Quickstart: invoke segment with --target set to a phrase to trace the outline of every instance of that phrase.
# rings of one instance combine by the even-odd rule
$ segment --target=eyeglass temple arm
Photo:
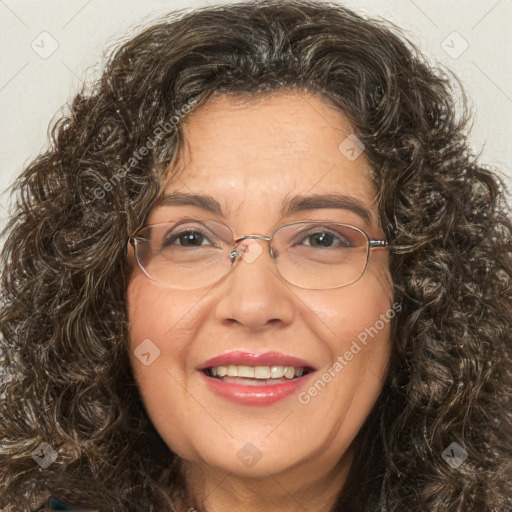
[[[238,244],[239,243],[245,239],[249,238],[252,239],[260,239],[270,241],[272,237],[268,237],[257,235],[247,235],[245,236],[240,238],[234,241],[234,243]],[[388,247],[389,245],[387,241],[383,240],[369,240],[369,246],[370,248],[379,247]]]

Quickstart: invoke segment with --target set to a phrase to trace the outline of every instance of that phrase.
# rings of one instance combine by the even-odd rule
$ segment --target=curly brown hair
[[[101,79],[75,97],[67,114],[53,126],[51,148],[28,165],[14,185],[16,204],[3,238],[0,316],[4,367],[0,393],[0,505],[3,511],[33,510],[50,492],[109,511],[171,510],[185,487],[173,454],[158,435],[144,409],[131,371],[125,290],[130,277],[126,261],[127,239],[145,221],[185,143],[181,123],[173,123],[145,154],[137,151],[192,100],[198,109],[216,94],[255,95],[291,90],[315,93],[348,116],[372,166],[383,230],[390,243],[390,269],[401,312],[394,320],[393,355],[384,389],[356,440],[358,449],[350,475],[332,511],[511,511],[512,375],[512,223],[504,184],[497,172],[477,162],[467,143],[468,108],[455,107],[453,77],[429,64],[399,30],[382,21],[366,19],[337,4],[294,0],[249,2],[170,14],[111,52]],[[45,441],[59,454],[52,466],[42,470],[31,455]],[[454,441],[469,453],[463,464],[450,468],[441,454]]]

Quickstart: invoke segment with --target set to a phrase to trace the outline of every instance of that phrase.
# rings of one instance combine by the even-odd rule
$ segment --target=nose
[[[288,325],[293,321],[297,309],[294,303],[294,294],[290,287],[279,275],[274,262],[269,253],[268,242],[252,239],[247,239],[243,243],[235,266],[219,284],[217,291],[219,299],[217,303],[216,312],[217,319],[224,323],[235,323],[254,331],[259,331],[277,324]]]

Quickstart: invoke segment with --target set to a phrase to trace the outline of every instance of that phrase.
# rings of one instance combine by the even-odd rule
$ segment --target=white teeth
[[[212,373],[212,375],[214,371],[218,377],[223,377],[227,375],[228,370],[226,366],[219,366],[211,369]]]
[[[257,369],[247,366],[238,366],[237,369],[237,376],[239,377],[254,378],[255,376],[255,370]]]
[[[291,380],[295,377],[301,377],[304,373],[304,368],[300,367],[296,368],[292,366],[256,366],[254,367],[242,365],[230,365],[226,366],[219,366],[210,368],[210,374],[215,377],[240,377],[254,379],[280,379],[284,377]]]
[[[282,378],[284,375],[284,367],[280,366],[272,366],[271,369],[271,377],[274,378]]]
[[[270,369],[268,366],[258,366],[254,368],[254,377],[258,379],[266,379],[270,378],[271,374]]]
[[[285,367],[284,376],[289,379],[292,379],[294,376],[295,372],[295,368],[293,367]]]

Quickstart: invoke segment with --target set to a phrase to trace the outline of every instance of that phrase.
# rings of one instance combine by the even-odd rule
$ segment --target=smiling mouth
[[[306,367],[282,366],[277,365],[269,366],[222,365],[220,366],[210,367],[203,370],[206,376],[228,383],[245,385],[250,386],[271,386],[298,379],[314,371],[312,368]]]

